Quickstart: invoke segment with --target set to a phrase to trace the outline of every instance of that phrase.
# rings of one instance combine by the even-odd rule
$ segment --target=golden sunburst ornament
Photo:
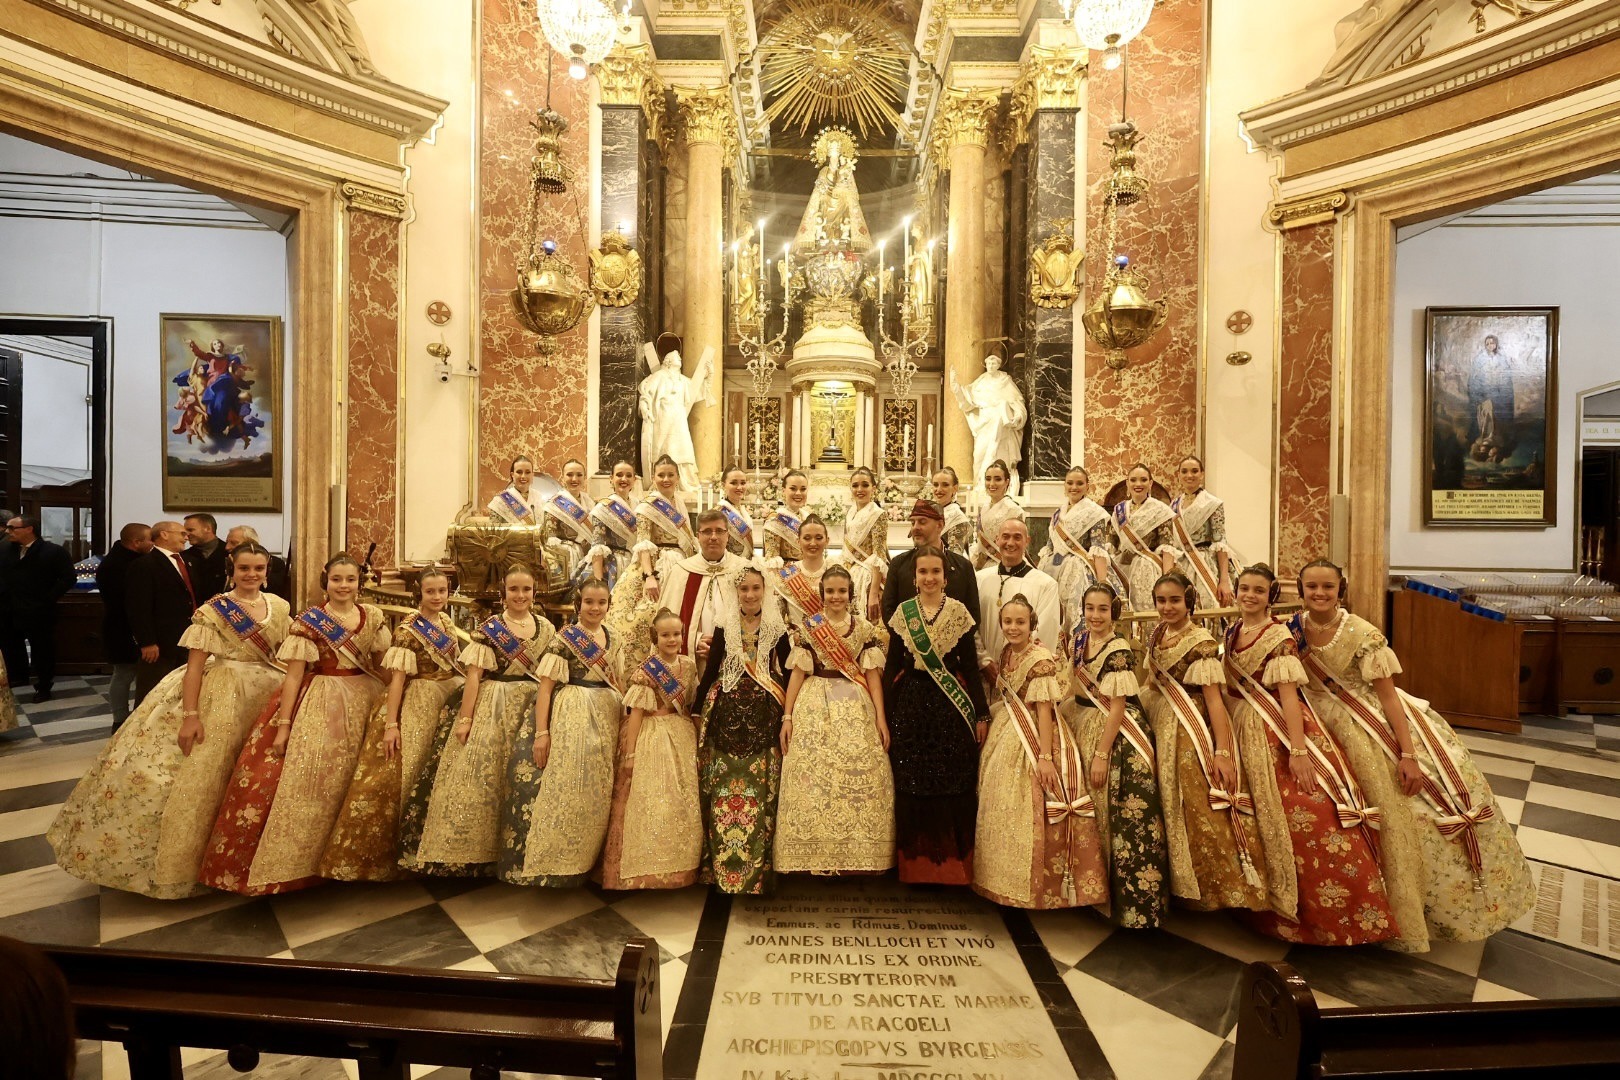
[[[798,128],[801,133],[831,121],[852,122],[864,137],[870,129],[896,123],[908,84],[908,55],[880,4],[874,0],[793,0],[765,35],[758,48],[761,88],[772,100],[766,110],[767,120]]]

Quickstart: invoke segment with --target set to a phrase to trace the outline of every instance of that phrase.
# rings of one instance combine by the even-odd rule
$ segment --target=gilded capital
[[[404,194],[386,191],[351,181],[344,181],[340,186],[339,190],[349,210],[368,212],[396,219],[404,219],[407,207],[407,202]]]
[[[708,143],[720,145],[726,160],[734,159],[739,151],[737,119],[733,110],[729,86],[719,86],[710,88],[687,88],[677,87],[675,91],[684,135],[688,145]]]
[[[949,86],[942,94],[935,116],[933,132],[933,150],[938,167],[947,168],[950,148],[965,145],[989,148],[992,124],[1000,101],[1000,91],[992,88],[970,90]]]
[[[1088,68],[1085,51],[1074,48],[1053,48],[1033,46],[1025,60],[1018,79],[1013,88],[1009,111],[1009,130],[1005,133],[1008,149],[1028,141],[1029,127],[1037,110],[1078,110],[1082,104],[1081,95]]]
[[[1274,204],[1267,214],[1267,221],[1275,229],[1283,231],[1331,221],[1349,205],[1349,198],[1346,192],[1339,190]]]
[[[599,103],[603,106],[640,106],[647,119],[647,139],[654,141],[661,140],[665,108],[664,87],[656,72],[649,47],[645,44],[627,45],[620,43],[598,65],[596,72],[600,93]]]

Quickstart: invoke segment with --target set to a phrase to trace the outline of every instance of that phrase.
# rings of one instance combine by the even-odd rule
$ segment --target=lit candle
[[[913,218],[909,215],[905,219],[903,225],[903,266],[909,267],[909,248],[910,226]],[[909,273],[909,269],[905,272]]]
[[[884,255],[886,242],[880,241],[878,248],[879,253],[878,266],[878,308],[880,323],[884,306]]]
[[[740,437],[740,423],[734,423],[733,442],[733,460],[740,456]]]
[[[923,449],[925,456],[931,456],[933,448],[934,430],[934,425],[930,422],[927,428],[927,437]]]
[[[754,426],[753,439],[753,465],[756,471],[760,469],[761,465],[761,424],[756,422]]]
[[[785,422],[779,421],[779,432],[778,455],[779,461],[786,461],[787,449],[785,438]]]
[[[880,422],[880,428],[878,444],[879,450],[879,459],[881,467],[886,468],[887,452],[886,429],[886,420]]]

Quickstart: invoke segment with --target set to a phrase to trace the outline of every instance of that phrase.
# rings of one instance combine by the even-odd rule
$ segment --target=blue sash
[[[301,613],[296,619],[297,623],[312,631],[325,641],[334,653],[369,675],[378,677],[358,648],[356,633],[345,627],[322,607],[312,607]],[[362,611],[361,616],[363,626],[364,616]]]
[[[680,707],[679,699],[684,689],[670,668],[657,656],[650,656],[640,666],[640,670],[651,679],[661,698],[678,711]]]
[[[565,646],[583,663],[597,672],[616,691],[620,689],[607,662],[607,651],[592,636],[576,623],[572,623],[563,627],[558,633]]]
[[[687,518],[671,502],[659,495],[654,495],[648,500],[648,504],[666,518],[670,524],[677,529],[681,529],[687,525]]]
[[[796,536],[799,534],[802,522],[790,513],[778,511],[775,516],[777,523]]]
[[[555,517],[573,527],[577,536],[583,538],[589,535],[587,525],[588,511],[565,492],[559,491],[546,503],[546,509]]]
[[[738,511],[725,501],[717,503],[717,508],[724,514],[730,527],[738,536],[746,541],[751,533],[751,527]]]
[[[244,609],[227,595],[221,594],[213,598],[208,605],[226,624],[239,639],[254,648],[264,662],[278,667],[274,649],[263,635],[263,627]]]
[[[496,497],[512,517],[513,521],[520,521],[531,516],[532,510],[520,499],[508,489],[503,489]]]
[[[499,617],[492,617],[478,628],[486,636],[507,662],[517,667],[522,674],[533,677],[532,668],[525,653],[525,640],[517,637]],[[535,616],[537,623],[537,637],[539,616]]]
[[[405,624],[407,629],[421,640],[434,654],[436,660],[453,671],[461,671],[456,662],[456,641],[453,635],[445,631],[424,615],[417,613]]]
[[[616,496],[611,496],[600,501],[592,513],[593,518],[618,535],[627,546],[636,543],[638,518],[632,508],[628,507]]]

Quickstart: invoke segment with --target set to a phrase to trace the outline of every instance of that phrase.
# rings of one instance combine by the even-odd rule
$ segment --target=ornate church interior
[[[1620,1066],[1620,381],[1614,228],[1620,221],[1620,11],[1611,0],[0,0],[0,967],[0,1058],[39,1078],[600,1076],[708,1080],[1213,1079]]]

